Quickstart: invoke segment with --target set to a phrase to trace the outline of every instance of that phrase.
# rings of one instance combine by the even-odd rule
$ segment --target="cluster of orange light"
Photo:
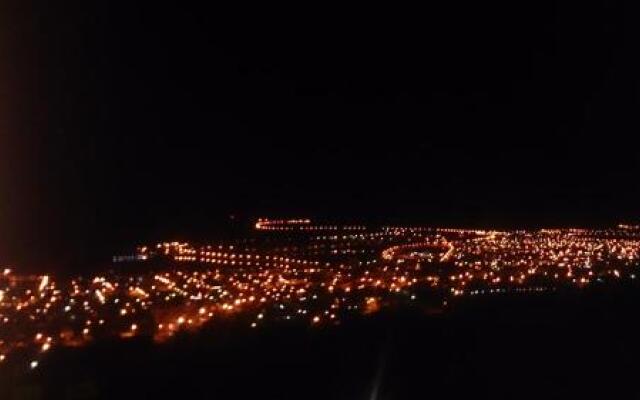
[[[307,219],[277,220],[259,219],[255,226],[256,230],[271,231],[279,231],[283,232],[288,231],[334,231],[338,230],[347,231],[364,231],[368,228],[362,225],[311,225],[311,220]]]
[[[255,225],[258,230],[274,230],[273,235],[234,244],[195,246],[182,242],[170,242],[138,247],[134,259],[150,264],[159,256],[175,262],[169,269],[139,274],[116,272],[58,282],[51,276],[20,276],[5,268],[0,276],[0,364],[13,352],[27,354],[30,368],[37,368],[43,355],[55,345],[78,346],[106,336],[128,338],[144,334],[162,342],[181,330],[193,330],[221,318],[239,318],[254,330],[271,321],[304,321],[312,326],[338,322],[348,313],[371,313],[386,305],[416,300],[421,290],[428,289],[435,296],[460,296],[510,292],[525,293],[553,290],[560,285],[583,285],[605,279],[635,278],[640,256],[640,233],[625,229],[611,230],[560,229],[533,231],[491,231],[447,228],[391,227],[370,231],[313,235],[288,235],[288,228],[313,226],[310,220],[275,221],[261,220]],[[337,227],[336,231],[351,231],[350,227]]]

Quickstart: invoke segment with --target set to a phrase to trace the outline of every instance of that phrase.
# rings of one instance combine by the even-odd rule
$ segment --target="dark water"
[[[213,327],[196,335],[186,335],[160,347],[144,339],[127,342],[102,343],[89,348],[57,350],[35,372],[24,375],[22,371],[4,370],[0,379],[0,398],[79,399],[370,399],[375,389],[379,399],[453,398],[521,399],[598,397],[605,398],[636,398],[640,393],[636,380],[640,350],[636,323],[640,294],[637,287],[608,287],[579,292],[567,292],[525,297],[504,296],[460,301],[443,314],[428,314],[418,309],[390,312],[344,322],[341,326],[320,328],[279,324],[260,330],[246,330],[244,321],[220,321]]]

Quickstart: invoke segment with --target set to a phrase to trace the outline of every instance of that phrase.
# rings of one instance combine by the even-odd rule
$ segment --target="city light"
[[[28,367],[35,369],[42,357],[56,346],[82,346],[101,338],[147,336],[160,343],[169,340],[179,331],[193,331],[224,318],[246,318],[246,328],[257,329],[275,323],[303,323],[317,329],[336,324],[350,315],[369,315],[385,308],[409,306],[420,307],[422,303],[447,305],[452,298],[495,295],[506,293],[543,293],[567,286],[580,288],[598,282],[634,280],[638,271],[640,252],[640,231],[627,226],[601,230],[561,229],[499,231],[426,227],[386,227],[371,229],[361,225],[315,225],[309,219],[277,220],[260,219],[247,235],[251,240],[238,240],[194,246],[186,242],[167,242],[137,247],[131,260],[141,264],[135,269],[111,269],[94,276],[81,276],[67,280],[48,275],[38,276],[20,275],[6,268],[0,279],[0,362],[11,361],[10,354],[19,349],[33,355]],[[169,260],[168,266],[157,268],[156,260]],[[24,341],[25,336],[34,338],[32,342]]]

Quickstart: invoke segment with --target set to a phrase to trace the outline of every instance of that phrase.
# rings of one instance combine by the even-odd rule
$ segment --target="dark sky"
[[[230,213],[240,218],[274,215],[373,221],[392,221],[485,226],[593,225],[639,219],[640,154],[635,140],[638,130],[638,31],[632,2],[586,2],[572,6],[546,2],[454,3],[418,9],[361,8],[250,8],[233,10],[187,1],[166,4],[97,1],[3,3],[0,37],[0,263],[44,267],[84,266],[110,255],[113,249],[159,238],[213,237],[227,226]]]

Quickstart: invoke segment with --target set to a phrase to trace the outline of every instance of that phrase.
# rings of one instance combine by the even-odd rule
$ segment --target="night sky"
[[[18,1],[2,5],[0,28],[0,263],[26,268],[89,268],[118,250],[147,240],[212,238],[229,228],[231,214],[237,222],[260,216],[298,216],[345,221],[423,223],[457,226],[509,227],[595,225],[640,220],[640,152],[637,146],[639,64],[634,2],[587,2],[572,6],[546,2],[454,3],[418,9],[330,8],[326,7],[223,9],[188,1],[165,5],[138,2],[74,1],[34,5]]]

